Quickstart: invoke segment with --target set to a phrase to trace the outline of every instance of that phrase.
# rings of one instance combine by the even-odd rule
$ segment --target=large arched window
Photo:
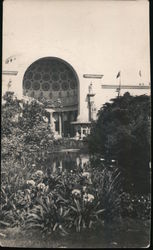
[[[23,93],[29,95],[30,97],[33,92],[36,99],[40,98],[40,93],[43,93],[43,97],[49,102],[53,104],[56,109],[56,100],[60,97],[62,107],[64,108],[69,107],[69,110],[78,110],[78,99],[75,94],[74,98],[74,93],[77,93],[78,98],[79,83],[77,75],[75,71],[70,64],[61,59],[54,57],[47,57],[39,59],[31,64],[27,69],[24,75],[23,80]],[[69,93],[69,95],[66,94]]]

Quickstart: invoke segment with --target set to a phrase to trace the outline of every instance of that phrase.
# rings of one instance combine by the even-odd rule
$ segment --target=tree
[[[131,96],[128,92],[118,98],[112,99],[112,103],[106,103],[100,110],[98,114],[98,118],[91,130],[91,134],[88,139],[90,153],[98,153],[106,159],[116,159],[118,163],[118,166],[129,181],[130,182],[139,189],[142,182],[147,182],[149,177],[150,146],[150,99],[147,95],[135,96]],[[144,185],[142,188],[144,189]]]
[[[48,146],[51,149],[54,138],[53,134],[49,125],[49,124],[44,121],[44,116],[47,116],[47,113],[43,105],[36,101],[35,99],[30,102],[26,102],[23,100],[19,100],[15,97],[13,92],[7,92],[3,97],[4,102],[2,106],[2,122],[1,126],[2,130],[2,159],[3,163],[9,162],[9,161],[13,162],[18,161],[21,165],[24,158],[24,162],[33,161],[32,157],[38,160],[38,155],[42,155]]]

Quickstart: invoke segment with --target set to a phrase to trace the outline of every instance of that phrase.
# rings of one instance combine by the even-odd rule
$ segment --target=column
[[[88,136],[90,133],[90,129],[91,128],[87,127],[87,132]]]
[[[83,127],[81,125],[81,140],[83,137]]]
[[[49,112],[50,114],[50,123],[52,131],[53,132],[55,132],[55,125],[53,116],[53,112]]]
[[[59,111],[59,135],[62,136],[62,124],[61,113]]]
[[[62,160],[60,160],[60,162],[59,167],[61,173],[62,171]]]
[[[57,172],[56,171],[56,162],[53,162],[53,173]]]
[[[88,120],[91,121],[91,98],[90,100],[91,97],[88,93]]]

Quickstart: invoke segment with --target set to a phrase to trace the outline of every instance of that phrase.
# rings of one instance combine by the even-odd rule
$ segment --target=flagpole
[[[121,72],[120,70],[119,80],[119,84],[118,93],[118,98],[120,96],[121,84]]]
[[[141,82],[142,80],[141,76],[142,77],[141,71],[140,69],[139,72],[140,81],[139,85],[140,85],[143,83]]]

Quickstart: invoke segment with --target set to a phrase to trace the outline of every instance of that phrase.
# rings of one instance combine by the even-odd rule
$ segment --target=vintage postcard
[[[122,248],[149,247],[150,243],[151,211],[151,110],[150,89],[151,85],[150,72],[149,1],[145,1],[61,0],[4,0],[3,5],[3,44],[2,73],[1,154],[1,204],[0,227],[0,245],[4,247],[73,248]]]

